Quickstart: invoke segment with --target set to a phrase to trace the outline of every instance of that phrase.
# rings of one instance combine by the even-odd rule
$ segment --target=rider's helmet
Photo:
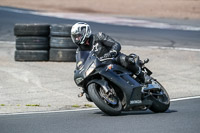
[[[78,45],[83,45],[88,38],[89,38],[91,34],[91,30],[89,25],[87,23],[81,22],[79,22],[77,23],[72,26],[71,33],[71,38],[74,43]]]

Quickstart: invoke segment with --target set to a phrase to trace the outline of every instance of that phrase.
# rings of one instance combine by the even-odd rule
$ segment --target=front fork
[[[95,83],[101,86],[106,94],[110,94],[111,93],[110,89],[111,90],[109,86],[107,81],[106,80],[105,81],[103,77],[102,79],[98,80],[100,79],[96,79],[91,81],[87,84],[87,86],[92,83]],[[81,89],[83,90],[79,95],[78,93],[78,97],[82,97],[84,94],[86,89],[84,88]]]

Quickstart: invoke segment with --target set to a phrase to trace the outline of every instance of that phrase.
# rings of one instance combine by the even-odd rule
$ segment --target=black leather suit
[[[131,63],[127,60],[129,56],[127,56],[124,54],[120,52],[121,48],[121,45],[116,41],[107,35],[101,32],[100,32],[96,34],[92,34],[88,40],[83,45],[79,45],[77,50],[83,51],[87,50],[88,51],[93,50],[99,58],[102,57],[104,57],[105,54],[110,52],[112,51],[116,51],[116,55],[115,55],[117,62],[118,63],[122,66],[128,69],[134,73],[134,74],[138,75],[140,72],[140,68],[138,64],[139,58],[139,57],[135,55],[136,57],[136,63]]]

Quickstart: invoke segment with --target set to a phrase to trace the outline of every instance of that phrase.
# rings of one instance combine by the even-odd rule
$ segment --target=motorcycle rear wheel
[[[168,94],[164,87],[157,81],[154,82],[157,82],[161,87],[161,91],[158,93],[163,94],[162,96],[158,96],[154,95],[151,96],[151,101],[152,99],[153,103],[149,109],[154,112],[157,113],[159,113],[167,111],[170,105],[170,99]]]
[[[88,87],[88,92],[91,99],[100,110],[109,115],[114,116],[119,115],[121,114],[122,106],[121,102],[118,97],[114,96],[114,97],[117,101],[117,104],[116,105],[112,105],[107,102],[106,101],[101,95],[100,93],[102,92],[101,88],[102,90],[101,86],[95,83],[91,83]]]

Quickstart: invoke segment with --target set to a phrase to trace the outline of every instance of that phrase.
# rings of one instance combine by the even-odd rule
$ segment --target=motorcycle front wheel
[[[101,86],[95,83],[91,83],[88,87],[88,92],[90,97],[95,104],[100,110],[109,115],[114,116],[119,115],[121,114],[122,106],[121,102],[118,97],[113,94],[108,96],[108,94],[106,94]]]
[[[170,99],[168,94],[164,87],[157,81],[156,80],[153,82],[157,83],[160,87],[160,90],[155,92],[152,92],[151,101],[152,99],[153,103],[149,109],[154,112],[157,113],[159,113],[167,111],[170,105]]]

